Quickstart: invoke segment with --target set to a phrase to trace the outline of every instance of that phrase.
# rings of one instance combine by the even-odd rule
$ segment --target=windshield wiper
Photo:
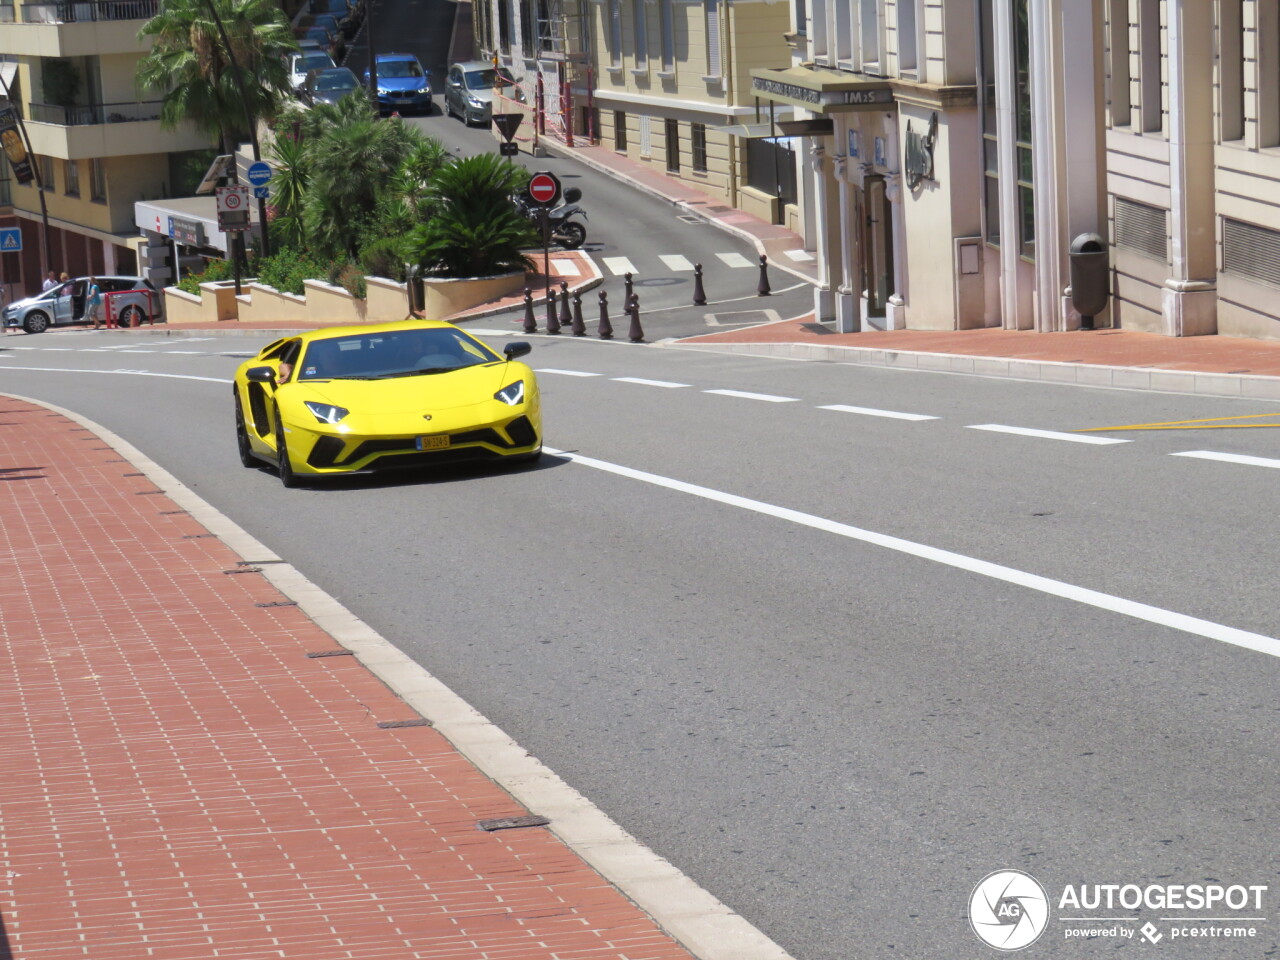
[[[464,367],[446,366],[444,367],[431,367],[385,374],[381,375],[380,378],[395,378],[409,376],[435,374],[455,370],[462,369]]]

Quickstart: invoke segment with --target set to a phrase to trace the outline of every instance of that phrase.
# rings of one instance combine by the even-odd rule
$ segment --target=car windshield
[[[473,71],[465,73],[465,83],[467,88],[473,90],[492,89],[495,84],[497,73],[494,69],[487,69],[483,70]]]
[[[322,69],[329,68],[333,66],[331,58],[326,54],[312,54],[299,57],[295,64],[295,72],[303,74],[307,73],[314,69]]]
[[[379,76],[383,78],[399,79],[406,78],[419,78],[423,76],[423,72],[419,65],[412,61],[395,60],[379,62],[378,67]]]
[[[315,81],[315,90],[320,91],[329,91],[354,89],[357,85],[355,77],[348,71],[332,73],[327,73],[318,76]]]
[[[314,341],[306,348],[298,380],[345,379],[382,379],[407,376],[437,374],[480,364],[495,362],[502,359],[477,341],[454,329],[410,329],[379,333],[357,334]]]

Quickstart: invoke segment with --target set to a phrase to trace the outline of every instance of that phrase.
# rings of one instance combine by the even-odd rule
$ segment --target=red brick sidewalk
[[[688,960],[688,954],[545,827],[481,832],[476,821],[528,813],[430,727],[380,728],[418,716],[352,656],[308,657],[338,644],[278,590],[94,432],[38,405],[0,396],[0,627],[3,689],[0,866],[0,956],[47,960],[190,960],[466,958]]]

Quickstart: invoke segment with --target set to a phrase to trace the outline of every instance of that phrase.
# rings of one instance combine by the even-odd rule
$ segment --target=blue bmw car
[[[377,97],[380,110],[387,113],[417,111],[430,114],[432,97],[429,74],[414,55],[403,53],[389,53],[377,56]],[[367,85],[372,80],[366,70],[365,79]]]

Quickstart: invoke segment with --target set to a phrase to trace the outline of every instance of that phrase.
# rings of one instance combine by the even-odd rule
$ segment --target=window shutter
[[[651,157],[651,133],[650,124],[651,118],[647,115],[643,115],[638,118],[639,122],[640,146],[640,157],[647,158]]]
[[[707,77],[720,77],[722,60],[721,47],[719,7],[719,0],[705,0],[706,23]]]
[[[1223,270],[1259,282],[1280,287],[1280,232],[1239,221],[1223,218]]]
[[[1164,262],[1168,259],[1167,243],[1166,210],[1120,197],[1115,198],[1115,239],[1116,245]]]

